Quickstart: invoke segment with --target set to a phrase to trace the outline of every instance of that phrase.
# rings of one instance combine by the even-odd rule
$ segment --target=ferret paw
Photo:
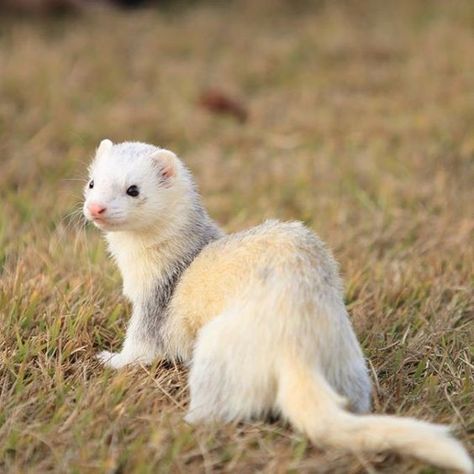
[[[199,420],[195,417],[189,412],[188,412],[183,419],[184,419],[185,422],[192,425],[197,424],[197,423]]]
[[[100,363],[107,367],[117,369],[124,367],[128,362],[124,360],[123,356],[119,353],[115,353],[107,351],[102,351],[96,356]]]
[[[185,415],[184,420],[187,423],[191,425],[195,425],[204,421],[212,419],[212,416],[209,414],[205,414],[199,411],[200,410],[193,409],[195,410],[188,410],[187,414]]]

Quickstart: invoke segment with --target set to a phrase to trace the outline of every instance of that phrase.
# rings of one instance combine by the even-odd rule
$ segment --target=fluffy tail
[[[294,359],[283,360],[279,368],[277,404],[282,414],[291,424],[304,433],[316,444],[337,447],[347,450],[372,452],[390,450],[405,454],[411,455],[440,467],[455,469],[465,473],[474,473],[474,466],[467,452],[459,442],[450,436],[447,427],[416,420],[411,418],[401,418],[393,416],[373,415],[355,415],[344,410],[344,399],[334,392],[323,377],[301,365]]]

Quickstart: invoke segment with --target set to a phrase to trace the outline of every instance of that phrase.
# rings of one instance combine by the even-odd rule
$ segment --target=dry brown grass
[[[200,4],[179,11],[99,12],[79,18],[0,20],[0,260],[0,472],[342,472],[435,472],[416,462],[386,455],[360,457],[320,452],[280,423],[192,429],[181,421],[187,399],[184,370],[174,367],[104,371],[93,358],[98,349],[120,346],[129,309],[121,297],[119,277],[96,230],[73,225],[68,217],[80,199],[85,164],[100,138],[146,140],[178,151],[194,171],[212,215],[230,231],[253,225],[267,217],[304,220],[330,244],[343,268],[348,305],[375,378],[375,410],[456,424],[459,437],[473,448],[473,348],[474,56],[474,5],[470,0],[446,2],[403,2],[258,3],[233,3],[224,8]],[[195,105],[203,88],[223,87],[247,103],[251,116],[246,124],[206,112]]]

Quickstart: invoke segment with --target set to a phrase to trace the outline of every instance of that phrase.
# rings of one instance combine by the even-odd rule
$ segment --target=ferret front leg
[[[121,351],[117,353],[106,351],[100,352],[97,357],[101,363],[107,367],[118,369],[128,365],[150,364],[161,355],[160,346],[158,338],[154,335],[154,331],[150,331],[143,316],[140,312],[133,312],[126,334],[125,340]]]

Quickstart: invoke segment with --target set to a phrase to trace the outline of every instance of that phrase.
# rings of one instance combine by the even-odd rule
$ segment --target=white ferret
[[[269,221],[246,231],[225,236],[204,209],[190,173],[174,153],[148,144],[128,142],[114,145],[110,140],[103,140],[97,150],[85,191],[84,213],[98,228],[105,231],[110,250],[121,271],[124,293],[134,306],[121,353],[102,352],[98,357],[105,365],[116,368],[135,363],[150,363],[157,358],[185,361],[191,365],[189,381],[191,400],[186,420],[190,422],[246,420],[273,414],[282,416],[317,444],[353,451],[395,450],[441,466],[473,473],[473,465],[463,446],[450,436],[446,427],[408,418],[361,414],[369,411],[371,386],[362,352],[348,318],[336,262],[317,236],[298,222]]]

